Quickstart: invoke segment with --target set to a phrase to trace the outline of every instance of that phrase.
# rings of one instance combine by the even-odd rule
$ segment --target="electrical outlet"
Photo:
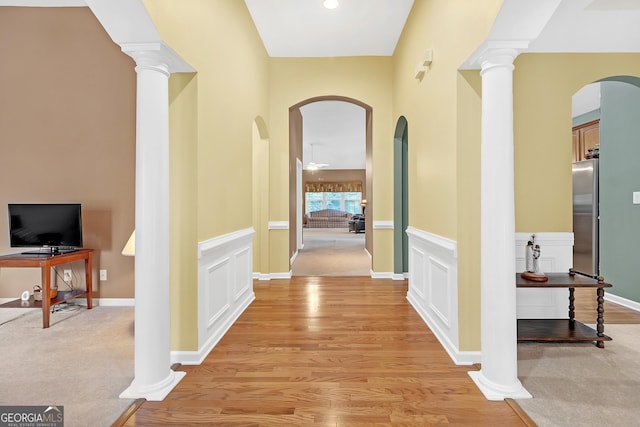
[[[102,281],[106,281],[107,279],[107,270],[105,269],[101,269],[100,272],[100,280]]]
[[[72,270],[64,270],[63,273],[63,279],[65,283],[71,283],[72,281]]]

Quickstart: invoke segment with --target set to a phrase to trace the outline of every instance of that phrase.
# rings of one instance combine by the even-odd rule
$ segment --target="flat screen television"
[[[55,254],[71,252],[83,246],[82,231],[81,204],[75,203],[68,203],[66,204],[8,204],[10,246],[17,248],[35,248],[21,253],[36,254]]]

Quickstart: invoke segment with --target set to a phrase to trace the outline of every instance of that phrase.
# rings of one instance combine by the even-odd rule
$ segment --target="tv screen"
[[[81,204],[8,204],[10,247],[17,247],[82,248],[82,235]]]

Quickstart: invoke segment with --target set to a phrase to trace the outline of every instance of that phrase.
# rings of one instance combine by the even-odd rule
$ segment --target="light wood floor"
[[[525,413],[522,420],[509,403],[487,401],[466,373],[479,367],[455,366],[435,337],[406,300],[407,283],[362,277],[295,277],[290,280],[254,281],[256,300],[248,308],[201,365],[179,367],[188,374],[163,402],[144,402],[123,425],[130,426],[185,425],[248,426],[282,426],[303,425],[326,426],[426,426],[437,424],[452,424],[476,426],[524,426],[528,420]],[[586,323],[595,323],[596,313],[595,291],[576,289],[576,318]],[[640,313],[605,301],[605,323],[640,323]]]
[[[575,298],[575,312],[576,320],[589,324],[595,324],[597,317],[597,306],[596,293],[594,289],[576,289],[574,294]],[[605,335],[606,333],[606,324],[640,324],[640,312],[629,309],[622,306],[605,300],[604,305],[604,309]]]
[[[256,298],[200,366],[181,366],[187,375],[163,402],[144,402],[126,422],[127,426],[169,425],[282,426],[303,425],[326,426],[425,426],[449,423],[474,426],[521,426],[526,425],[506,402],[486,400],[467,374],[469,370],[478,370],[477,366],[456,366],[422,320],[406,300],[407,282],[355,277],[295,277],[290,280],[254,281]]]

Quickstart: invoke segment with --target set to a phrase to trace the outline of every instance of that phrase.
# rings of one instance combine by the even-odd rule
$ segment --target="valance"
[[[351,181],[349,182],[309,182],[305,183],[305,192],[362,192],[362,181]]]

